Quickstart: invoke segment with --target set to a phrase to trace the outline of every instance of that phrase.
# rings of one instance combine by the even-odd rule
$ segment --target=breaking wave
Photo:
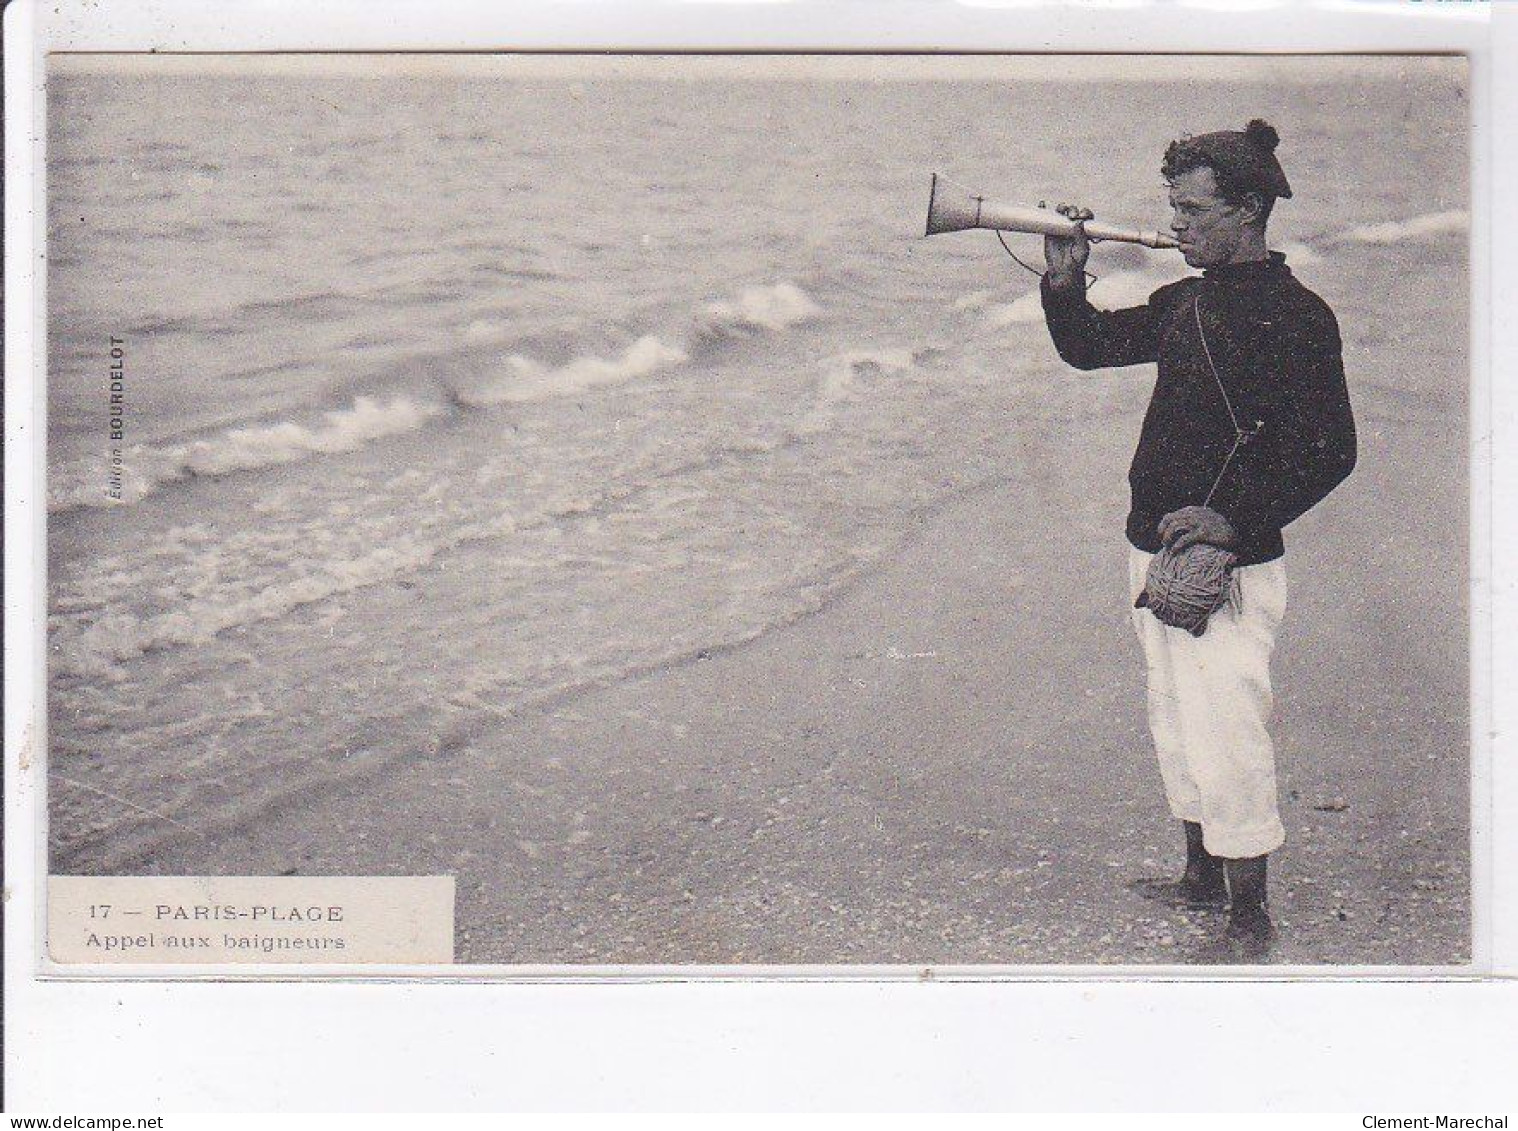
[[[509,322],[496,318],[482,318],[472,321],[464,330],[464,340],[471,345],[480,345],[497,344],[507,340],[512,332]]]
[[[1108,309],[1140,305],[1146,302],[1155,289],[1174,278],[1174,274],[1156,269],[1144,271],[1119,271],[1100,277],[1087,293],[1094,304]],[[1040,291],[1032,290],[1011,303],[980,305],[987,325],[993,329],[1003,329],[1014,325],[1043,324],[1044,316]],[[967,304],[967,309],[978,309],[973,305]]]
[[[797,426],[796,436],[807,437],[824,431],[832,425],[840,409],[863,396],[879,394],[873,386],[884,378],[897,378],[913,372],[919,364],[939,351],[931,346],[914,350],[897,346],[877,349],[852,349],[831,357],[821,368],[811,404]]]
[[[820,307],[799,287],[787,281],[768,286],[745,287],[735,302],[716,302],[704,307],[698,320],[698,334],[709,337],[717,337],[761,331],[780,331],[808,321],[821,313]]]
[[[1407,220],[1352,227],[1336,237],[1328,237],[1327,243],[1354,243],[1382,245],[1429,238],[1468,231],[1469,215],[1462,211],[1445,211],[1420,215]],[[1165,271],[1158,261],[1141,269],[1115,271],[1098,279],[1090,288],[1089,298],[1105,310],[1144,304],[1157,287],[1175,278],[1174,271]],[[1044,318],[1039,291],[1033,290],[1008,303],[996,303],[991,291],[976,291],[960,297],[954,304],[956,310],[980,313],[989,329],[1002,329],[1017,325],[1042,324]],[[1291,241],[1279,247],[1295,267],[1314,266],[1324,262],[1324,253],[1307,242]]]
[[[1279,249],[1287,258],[1289,264],[1294,267],[1311,266],[1321,264],[1324,260],[1322,255],[1309,244],[1298,241],[1292,241],[1281,245]]]
[[[356,559],[328,562],[317,571],[262,587],[256,592],[185,600],[175,609],[154,614],[112,613],[86,625],[67,618],[55,618],[50,633],[54,672],[65,676],[117,678],[121,675],[119,664],[152,651],[207,642],[225,630],[276,618],[295,609],[362,588],[428,564],[440,547],[416,538],[399,545],[382,546]]]
[[[1388,244],[1466,232],[1469,227],[1469,214],[1458,209],[1424,214],[1405,220],[1357,226],[1348,230],[1342,237],[1345,241],[1369,244]]]
[[[215,437],[167,447],[136,446],[126,449],[116,497],[108,494],[98,463],[68,465],[55,473],[49,504],[50,511],[136,502],[163,485],[199,476],[217,477],[234,472],[291,463],[311,455],[350,452],[376,440],[416,430],[444,410],[439,406],[400,396],[385,402],[373,397],[359,396],[345,409],[328,412],[321,423],[307,424],[292,421],[230,429]]]
[[[76,461],[50,470],[49,510],[54,513],[85,507],[104,507],[134,503],[166,485],[200,476],[213,477],[289,463],[315,455],[351,452],[375,441],[416,430],[450,410],[444,400],[436,403],[401,395],[385,400],[362,394],[347,408],[330,412],[317,424],[289,421],[233,428],[212,437],[169,446],[135,445],[124,452],[118,480],[109,483],[99,459]],[[503,358],[507,373],[487,376],[482,386],[449,389],[455,402],[474,408],[548,400],[637,380],[688,361],[688,347],[645,333],[613,358],[585,354],[556,367],[516,353]],[[780,331],[820,315],[821,309],[798,285],[783,283],[745,288],[733,302],[712,302],[697,311],[691,338],[697,342],[718,336]],[[505,342],[512,334],[509,322],[482,317],[461,328],[467,345],[481,347]]]
[[[688,357],[683,349],[669,345],[654,335],[645,335],[629,346],[619,357],[608,359],[592,356],[580,357],[558,368],[547,367],[527,357],[512,355],[507,359],[510,375],[481,389],[458,392],[459,399],[473,407],[526,402],[573,394],[597,387],[618,384],[648,376],[665,368],[684,362]]]

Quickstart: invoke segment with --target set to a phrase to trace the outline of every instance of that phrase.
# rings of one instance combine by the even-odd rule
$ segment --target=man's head
[[[1276,199],[1293,195],[1274,153],[1279,138],[1274,128],[1256,118],[1242,131],[1222,131],[1174,141],[1167,149],[1161,171],[1169,188],[1173,216],[1171,225],[1187,263],[1198,268],[1265,258],[1265,227]]]

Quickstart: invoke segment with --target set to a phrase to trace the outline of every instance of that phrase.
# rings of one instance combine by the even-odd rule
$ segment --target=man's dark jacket
[[[1055,291],[1045,276],[1042,293],[1048,328],[1061,358],[1080,370],[1158,362],[1158,377],[1129,474],[1132,499],[1126,534],[1133,545],[1152,554],[1162,549],[1156,526],[1164,515],[1187,506],[1202,505],[1236,438],[1235,428],[1205,354],[1196,319],[1199,312],[1208,349],[1242,427],[1259,431],[1236,452],[1210,503],[1238,532],[1240,565],[1273,560],[1285,553],[1281,530],[1320,501],[1351,472],[1356,462],[1356,433],[1344,376],[1340,335],[1331,308],[1295,278],[1279,252],[1265,261],[1215,267],[1155,291],[1144,306],[1108,312],[1096,310],[1080,291]]]

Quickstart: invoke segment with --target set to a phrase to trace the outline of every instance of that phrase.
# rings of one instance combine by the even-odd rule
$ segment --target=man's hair
[[[1163,178],[1171,185],[1179,175],[1204,167],[1212,171],[1220,197],[1234,207],[1243,205],[1251,195],[1260,203],[1260,224],[1267,222],[1277,197],[1292,195],[1274,154],[1280,139],[1277,131],[1266,122],[1257,119],[1250,122],[1244,131],[1223,131],[1174,140],[1166,150],[1161,169]]]

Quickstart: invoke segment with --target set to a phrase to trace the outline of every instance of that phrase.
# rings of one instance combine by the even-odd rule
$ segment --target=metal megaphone
[[[1064,237],[1076,235],[1077,223],[1047,209],[1010,206],[996,204],[933,173],[925,235],[980,228]],[[1180,246],[1175,239],[1159,232],[1122,229],[1094,222],[1084,222],[1086,236],[1093,241],[1106,240],[1140,244],[1155,249],[1174,249]]]

